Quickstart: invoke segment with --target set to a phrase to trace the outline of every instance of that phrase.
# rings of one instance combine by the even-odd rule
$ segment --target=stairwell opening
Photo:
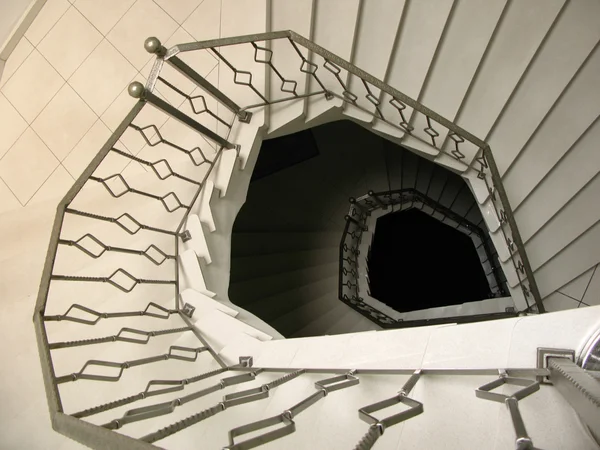
[[[395,212],[378,218],[367,261],[369,291],[371,296],[400,312],[409,312],[415,310],[446,306],[487,299],[493,296],[479,257],[470,237],[439,220],[434,219],[417,208]]]
[[[454,305],[499,296],[505,292],[505,281],[497,263],[497,255],[487,233],[479,208],[470,190],[461,177],[349,121],[339,121],[264,142],[248,192],[246,202],[240,210],[233,227],[229,297],[233,303],[248,310],[289,338],[381,329],[381,325],[341,300],[342,269],[340,244],[351,197],[358,197],[370,191],[378,192],[399,190],[417,192],[470,224],[471,230],[481,228],[482,242],[477,251],[471,238],[441,222],[438,211],[433,219],[422,211],[394,213],[376,220],[376,229],[407,218],[425,216],[406,226],[412,231],[397,233],[393,239],[405,241],[405,252],[416,241],[414,234],[429,227],[435,238],[425,239],[418,265],[414,256],[404,261],[413,270],[424,270],[420,284],[440,287],[440,291],[424,295],[413,285],[400,282],[398,275],[404,268],[375,261],[360,267],[378,280],[374,271],[384,270],[381,277],[392,277],[396,283],[370,285],[376,297],[392,311],[396,320],[405,312],[446,305]],[[398,306],[392,299],[392,289],[397,289],[403,298],[410,296],[422,300]],[[369,280],[365,273],[355,274],[368,297]],[[382,248],[392,249],[384,243]]]

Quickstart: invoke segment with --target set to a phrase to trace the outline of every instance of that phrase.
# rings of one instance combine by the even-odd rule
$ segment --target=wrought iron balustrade
[[[521,288],[530,312],[545,312],[527,255],[499,172],[489,145],[462,128],[391,86],[316,44],[292,31],[281,31],[176,45],[168,50],[154,40],[147,48],[190,79],[200,82],[199,78],[180,57],[188,52],[208,50],[228,69],[235,85],[244,86],[252,92],[257,103],[240,106],[230,100],[226,107],[244,121],[250,120],[250,112],[254,109],[276,104],[290,102],[309,97],[337,98],[346,105],[371,116],[374,124],[382,122],[402,133],[427,144],[465,170],[474,170],[477,175],[473,182],[480,182],[488,193]],[[264,91],[253,76],[253,70],[258,74],[261,68],[266,68],[268,77],[281,85],[278,92],[271,90]],[[161,65],[159,61],[148,82],[148,87],[153,88],[160,80],[158,75]],[[355,77],[362,92],[351,92],[348,87],[348,77]],[[247,54],[241,65],[236,65],[235,58],[242,49]],[[213,95],[223,95],[203,80],[203,87]],[[384,101],[391,105],[393,113],[383,113],[382,105]]]
[[[157,56],[146,86],[134,82],[128,91],[138,101],[58,205],[33,318],[52,423],[56,430],[89,446],[144,450],[156,441],[225,411],[228,407],[262,398],[263,392],[311,371],[294,370],[260,392],[253,390],[243,397],[227,394],[221,403],[137,440],[111,431],[129,423],[169,414],[178,406],[203,396],[206,390],[195,391],[181,398],[125,411],[100,427],[86,419],[152,396],[170,395],[190,384],[227,371],[247,370],[239,366],[228,367],[194,327],[180,301],[182,282],[178,265],[184,243],[189,239],[184,225],[225,151],[239,151],[232,129],[252,122],[252,114],[261,108],[308,98],[337,99],[408,135],[420,139],[467,168],[473,168],[489,192],[528,303],[543,312],[537,287],[489,146],[421,104],[294,32],[286,31],[181,44],[166,50],[155,37],[146,40],[146,50]],[[118,386],[131,367],[140,374],[153,365],[180,362],[190,365],[207,356],[221,369],[170,380],[152,379],[135,393],[76,410],[64,400],[62,388],[84,385],[78,381]],[[336,373],[343,378],[317,383],[317,392],[275,418],[231,430],[230,448],[251,448],[263,440],[237,441],[240,436],[280,422],[284,427],[264,439],[277,438],[294,430],[293,417],[338,387],[358,383],[357,374],[415,375],[416,370],[376,371],[341,371],[323,369],[323,373]],[[192,334],[197,342],[190,346],[168,345],[160,354],[122,359],[87,359],[75,370],[57,371],[61,353],[82,347],[93,348],[131,348],[152,344],[163,336],[179,335],[183,338]],[[366,212],[356,212],[348,215],[343,246],[343,270],[352,275],[356,270],[356,252]],[[229,79],[237,93],[221,90],[194,69],[186,56],[199,52],[209,53],[220,62],[221,80]],[[370,415],[383,404],[377,403],[363,408],[363,416],[372,427],[357,448],[369,448],[385,428],[405,418],[375,419]],[[392,324],[394,320],[358,301],[358,285],[346,278],[341,289],[352,307],[362,309],[382,323]],[[214,388],[226,388],[270,370],[252,369],[253,376],[223,378]],[[265,68],[272,79],[281,82],[280,95],[267,90],[258,71]],[[105,325],[117,326],[117,330],[97,336],[86,335],[86,330]],[[351,92],[346,82],[347,74],[360,79],[364,92]],[[278,62],[282,53],[297,60],[294,71]],[[194,89],[186,90],[170,78],[175,73],[181,74]],[[515,370],[525,376],[547,375],[548,371]],[[397,113],[390,117],[381,106],[385,99]],[[404,396],[390,400],[419,409]],[[119,301],[102,303],[107,292],[118,296]],[[428,127],[417,129],[418,117],[425,118]],[[440,138],[442,129],[453,149]],[[357,206],[371,207],[362,199],[357,199]],[[137,170],[122,170],[131,163]],[[99,367],[113,372],[94,372]],[[256,97],[249,102],[247,92]],[[436,373],[421,371],[422,376]]]
[[[482,263],[489,261],[491,270],[489,274],[494,280],[490,287],[496,297],[507,296],[506,282],[496,258],[489,245],[488,238],[480,227],[466,219],[466,212],[462,217],[415,189],[406,188],[391,191],[381,192],[370,192],[358,198],[350,198],[350,204],[340,244],[339,299],[383,328],[399,328],[456,322],[460,323],[511,317],[517,315],[517,311],[512,311],[466,316],[457,316],[428,320],[415,320],[411,321],[397,320],[380,311],[361,296],[359,284],[367,282],[359,276],[361,263],[366,264],[367,255],[360,255],[360,245],[364,231],[367,231],[369,218],[374,211],[381,209],[391,210],[396,206],[400,206],[400,210],[405,206],[418,208],[429,207],[433,214],[440,216],[468,235],[476,235],[485,252],[486,258]]]

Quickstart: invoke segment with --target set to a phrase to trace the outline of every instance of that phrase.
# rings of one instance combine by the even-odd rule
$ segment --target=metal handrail
[[[465,168],[477,171],[476,181],[483,183],[493,206],[516,273],[529,311],[545,312],[540,293],[507,195],[502,183],[501,177],[489,145],[466,130],[398,90],[297,33],[290,30],[225,38],[177,45],[168,50],[155,45],[157,54],[163,54],[166,61],[185,74],[179,54],[204,49],[211,50],[223,61],[222,54],[215,49],[250,43],[255,52],[254,62],[268,65],[271,71],[284,80],[281,70],[276,69],[273,62],[273,51],[265,46],[272,40],[288,40],[301,62],[300,70],[320,87],[314,92],[296,93],[283,99],[268,99],[260,96],[263,101],[243,108],[234,104],[229,106],[230,110],[243,118],[249,109],[315,95],[323,95],[327,98],[337,98],[372,115],[374,121],[381,121],[435,148]],[[350,91],[339,74],[341,69],[361,79],[365,92],[363,98]],[[336,80],[341,93],[327,89],[317,74],[318,66],[315,59],[315,54],[323,59],[322,67]],[[397,110],[399,119],[398,123],[384,117],[380,108],[383,92],[392,97],[390,104]],[[430,142],[417,135],[411,123],[416,113],[424,114],[428,126],[422,130],[430,138]],[[435,138],[440,134],[434,127],[438,125],[448,130],[448,139],[453,140],[454,150],[445,150],[443,143],[438,144]],[[479,150],[469,159],[461,146],[466,141]],[[236,67],[224,60],[235,75],[250,72]],[[156,84],[157,78],[152,74],[146,85],[152,87]],[[311,60],[301,52],[299,45],[307,50],[313,59]],[[406,119],[407,107],[413,109],[412,118]],[[261,58],[258,54],[259,50],[271,56]],[[373,89],[381,91],[379,96],[373,94]],[[290,92],[283,89],[286,81],[282,81],[282,92]],[[255,90],[250,77],[249,86]]]
[[[87,445],[103,446],[102,442],[110,442],[110,448],[153,448],[149,444],[82,421],[92,411],[104,411],[145,397],[148,391],[70,415],[65,414],[58,388],[59,383],[81,379],[101,381],[118,381],[124,369],[170,359],[192,361],[202,352],[208,352],[223,370],[236,370],[240,367],[227,367],[180,307],[179,297],[180,289],[179,270],[175,263],[172,278],[150,279],[134,276],[121,266],[110,275],[97,276],[54,273],[59,248],[75,247],[94,259],[106,252],[146,258],[158,266],[166,260],[178,262],[180,254],[180,244],[190,237],[183,231],[186,220],[202,189],[225,150],[239,148],[229,138],[235,120],[244,124],[252,120],[252,110],[278,103],[319,96],[340,101],[372,114],[375,121],[382,121],[434,147],[453,158],[466,169],[474,167],[490,195],[526,297],[533,296],[539,312],[544,311],[528,260],[492,154],[487,144],[428,108],[323,48],[291,31],[281,31],[178,45],[166,50],[155,37],[145,42],[146,51],[157,56],[145,87],[139,83],[131,83],[128,93],[138,101],[58,205],[33,316],[51,419],[54,429]],[[77,326],[93,326],[102,319],[130,317],[134,315],[155,319],[180,318],[184,326],[158,331],[164,334],[193,332],[199,342],[197,347],[171,346],[165,354],[122,362],[88,360],[79,372],[56,377],[51,353],[67,348],[110,342],[126,342],[144,345],[149,339],[119,338],[115,335],[87,340],[78,340],[49,343],[46,322],[66,321]],[[89,283],[107,283],[129,295],[138,284],[173,285],[175,297],[174,308],[166,308],[149,301],[145,310],[99,312],[74,302],[65,314],[45,314],[51,286],[54,282]],[[183,213],[170,225],[143,221],[130,212],[113,215],[98,210],[88,211],[74,204],[89,182],[104,185],[114,203],[127,194],[139,195],[139,199],[163,203],[165,214]],[[104,176],[96,173],[109,156],[114,154],[152,169],[160,180],[173,176],[195,187],[193,198],[184,204],[172,190],[163,196],[142,188],[133,187],[123,175],[114,173]],[[95,223],[116,225],[132,236],[141,230],[170,240],[175,248],[172,253],[154,243],[146,248],[111,245],[92,232],[80,234],[78,239],[67,238],[61,235],[66,217],[82,217]],[[259,98],[259,103],[248,104],[229,97],[196,72],[181,57],[185,52],[207,50],[232,72],[235,84],[245,86]],[[150,148],[162,144],[172,150],[185,153],[193,166],[208,165],[208,169],[199,181],[171,169],[166,157],[154,162],[129,154],[120,145],[121,138],[130,130],[139,134]],[[143,109],[149,105],[170,118],[177,120],[217,147],[214,158],[209,160],[200,148],[186,148],[163,136],[158,126],[134,123]],[[227,51],[228,47],[243,44],[254,53],[253,63],[264,66],[282,81],[281,90],[287,97],[273,98],[254,85],[250,68],[238,68]],[[165,63],[177,70],[225,109],[235,113],[232,121],[205,107],[201,110],[195,109],[193,97],[179,89],[161,75]],[[298,81],[284,77],[273,61],[273,51],[268,47],[275,38],[289,43],[291,53],[298,56],[300,76],[318,86],[315,91],[297,92]],[[222,411],[231,403],[223,402],[217,406],[164,429],[170,434]],[[181,97],[183,102],[191,106],[193,115],[163,100],[157,88],[160,84]],[[408,108],[426,117],[428,126],[424,131],[432,141],[421,139],[407,116]],[[360,78],[367,94],[360,97],[347,89],[342,71]],[[448,154],[436,141],[437,130],[433,127],[445,127],[456,148]],[[400,122],[386,118],[379,107],[384,92],[392,97],[391,104],[400,118]],[[194,116],[207,113],[224,126],[225,132],[216,132],[196,120]],[[113,368],[118,374],[111,376],[101,376],[84,373],[86,368],[94,365]],[[132,412],[137,420],[164,411],[156,405],[155,409]],[[476,145],[477,153],[468,158],[460,146],[464,141]],[[353,235],[353,244],[360,235],[349,228],[357,223],[348,220],[345,233]],[[96,252],[84,245],[83,236],[102,249]],[[151,333],[130,327],[129,332],[149,337]],[[327,389],[330,382],[337,386],[339,376],[336,381],[324,380],[318,389]],[[382,321],[394,320],[373,309]],[[355,370],[342,376],[354,382]],[[150,442],[164,432],[141,439]],[[325,75],[322,79],[316,72],[321,66]],[[158,395],[174,391],[163,387]],[[176,351],[188,352],[191,356],[177,355]],[[88,319],[79,318],[76,314],[88,314]],[[284,423],[292,420],[286,411]],[[359,310],[366,305],[353,304]],[[165,411],[177,405],[169,405]]]

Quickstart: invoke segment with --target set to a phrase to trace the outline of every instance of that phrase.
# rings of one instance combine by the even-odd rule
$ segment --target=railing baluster
[[[231,143],[203,125],[199,123],[151,92],[147,91],[141,83],[137,82],[132,82],[129,87],[129,94],[133,97],[148,102],[170,116],[205,136],[221,146],[230,149],[235,148],[235,145]]]

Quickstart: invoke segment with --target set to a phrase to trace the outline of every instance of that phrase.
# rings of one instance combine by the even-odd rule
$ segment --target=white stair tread
[[[526,2],[509,2],[505,14],[500,23],[477,75],[469,91],[457,118],[457,124],[480,138],[485,138],[526,69],[564,4],[564,0],[531,0]],[[448,141],[446,147],[452,144]]]
[[[454,2],[450,0],[422,0],[417,2],[409,2],[405,7],[403,23],[398,39],[398,45],[392,57],[393,59],[388,70],[388,78],[387,83],[408,96],[416,100],[420,94],[423,83],[428,72],[445,25]],[[402,120],[397,110],[389,102],[392,98],[385,93],[381,99],[383,115],[394,123],[398,123]],[[377,122],[373,129],[385,132],[386,126],[384,122]],[[403,111],[407,122],[412,114],[412,108],[408,107]]]
[[[199,218],[196,214],[190,214],[187,219],[184,229],[190,233],[191,239],[186,242],[180,242],[184,251],[188,249],[193,249],[197,256],[204,259],[206,264],[210,264],[212,260],[211,261],[210,253],[202,225]]]
[[[214,187],[220,191],[220,197],[224,197],[226,195],[229,184],[231,180],[232,174],[235,168],[237,157],[237,150],[233,149],[229,149],[223,151],[214,169]]]
[[[460,1],[455,7],[439,47],[436,52],[433,70],[428,77],[426,85],[422,92],[420,101],[444,117],[450,120],[454,119],[479,65],[507,0],[497,0],[482,2],[475,0]],[[415,129],[412,134],[426,140],[430,137],[423,130],[428,127],[425,115],[419,113],[414,115],[411,122]],[[430,126],[438,132],[435,144],[437,148],[441,148],[449,130],[432,121]],[[473,21],[473,17],[477,17],[478,21]]]
[[[234,0],[223,0],[221,4],[221,15],[220,38],[261,33],[267,32],[268,0],[250,0],[242,2]],[[254,50],[250,44],[222,47],[218,50],[230,63],[238,71],[237,80],[244,83],[250,83],[249,77],[240,71],[252,73],[251,84],[263,97],[267,93],[266,84],[267,79],[266,72],[267,65],[254,61]],[[263,103],[264,99],[255,93],[253,89],[244,84],[236,84],[234,81],[236,74],[224,64],[220,64],[219,75],[219,90],[226,93],[229,98],[242,108],[254,104]],[[261,114],[253,114],[252,121],[253,125],[264,125],[265,116]],[[220,114],[224,108],[220,106],[219,110]]]
[[[535,271],[535,276],[542,298],[552,293],[590,268],[598,263],[597,256],[600,252],[600,222],[598,222],[581,236],[571,243],[552,259],[541,267]]]
[[[214,297],[216,294],[208,289],[206,285],[198,259],[194,250],[190,249],[180,254],[180,264],[179,266],[181,275],[180,280],[182,284],[210,297]]]
[[[578,191],[600,172],[600,155],[597,144],[600,140],[600,117],[579,139],[567,154],[553,169],[546,177],[520,205],[515,210],[515,215],[522,237],[526,241],[567,204]]]
[[[215,351],[219,352],[223,348],[229,343],[230,339],[236,335],[245,334],[260,341],[272,340],[271,336],[252,327],[220,311],[217,310],[204,316],[201,316],[194,324],[200,331]]]
[[[196,204],[193,206],[192,211],[197,211],[199,218],[202,223],[206,224],[210,231],[213,232],[216,230],[216,227],[214,219],[211,208],[211,199],[214,189],[214,184],[211,180],[206,180],[202,188]]]
[[[504,173],[533,134],[563,90],[600,39],[600,28],[597,23],[600,12],[600,4],[594,1],[584,0],[568,3],[563,13],[525,74],[510,101],[504,109],[500,118],[487,140],[494,154],[500,173]],[[578,33],[572,33],[575,28]],[[528,113],[523,115],[523,110]]]
[[[511,297],[505,297],[501,298],[495,298],[473,302],[469,302],[461,304],[442,307],[419,310],[409,312],[402,315],[402,320],[419,320],[471,315],[482,314],[487,314],[501,312],[505,312],[506,307],[513,307],[514,303]]]
[[[220,311],[235,318],[239,313],[238,311],[231,308],[220,302],[192,289],[187,289],[180,293],[183,303],[188,303],[195,307],[193,318],[197,318],[211,313],[216,310]]]
[[[291,30],[310,40],[313,20],[313,7],[316,0],[299,0],[295,1],[283,0],[271,0],[270,11],[270,31]],[[308,80],[309,75],[298,71],[302,61],[288,41],[284,39],[271,41],[271,49],[274,55],[274,63],[284,78],[296,81],[296,92],[301,95],[307,92]],[[305,99],[299,99],[270,106],[269,132],[273,132],[304,115],[305,111]],[[282,82],[275,74],[271,74],[271,81],[269,89],[270,99],[275,100],[288,97],[292,94],[281,92]],[[306,58],[309,52],[301,46],[297,46]]]
[[[352,63],[358,67],[368,70],[369,74],[381,80],[385,78],[394,48],[405,3],[405,0],[385,0],[379,2],[376,7],[365,2],[362,3],[359,23],[356,33],[356,40]],[[358,96],[357,103],[371,111],[375,111],[375,107],[364,97],[368,94],[359,76],[350,75],[348,82],[348,90]],[[344,109],[345,115],[368,122],[373,121],[373,115],[363,111],[346,102]],[[380,93],[377,88],[370,87],[375,98],[380,98]]]
[[[600,197],[600,175],[598,175],[585,187],[562,209],[560,213],[552,219],[535,235],[525,244],[527,253],[534,271],[550,259],[571,242],[600,220],[600,208],[594,207]]]
[[[360,0],[329,0],[327,1],[317,1],[314,10],[314,30],[313,41],[317,44],[343,59],[347,61],[351,60],[360,5]],[[307,103],[308,104],[306,121],[312,121],[330,109],[342,106],[342,101],[336,98],[328,100],[321,96],[308,98]],[[340,94],[343,90],[333,74],[323,67],[323,58],[317,55],[313,55],[312,62],[319,66],[316,74],[327,89]],[[311,79],[309,83],[310,92],[316,92],[322,89],[315,80]],[[339,75],[345,84],[347,81],[347,72],[343,69]]]
[[[503,177],[503,182],[512,206],[517,207],[546,175],[560,160],[581,135],[599,116],[600,92],[600,46],[596,46],[589,58],[581,67],[577,74],[548,114],[534,135],[529,141],[520,156],[518,162],[507,171]]]
[[[595,267],[585,272],[567,284],[561,287],[558,291],[577,300],[582,300],[584,296],[592,278],[595,272]]]

